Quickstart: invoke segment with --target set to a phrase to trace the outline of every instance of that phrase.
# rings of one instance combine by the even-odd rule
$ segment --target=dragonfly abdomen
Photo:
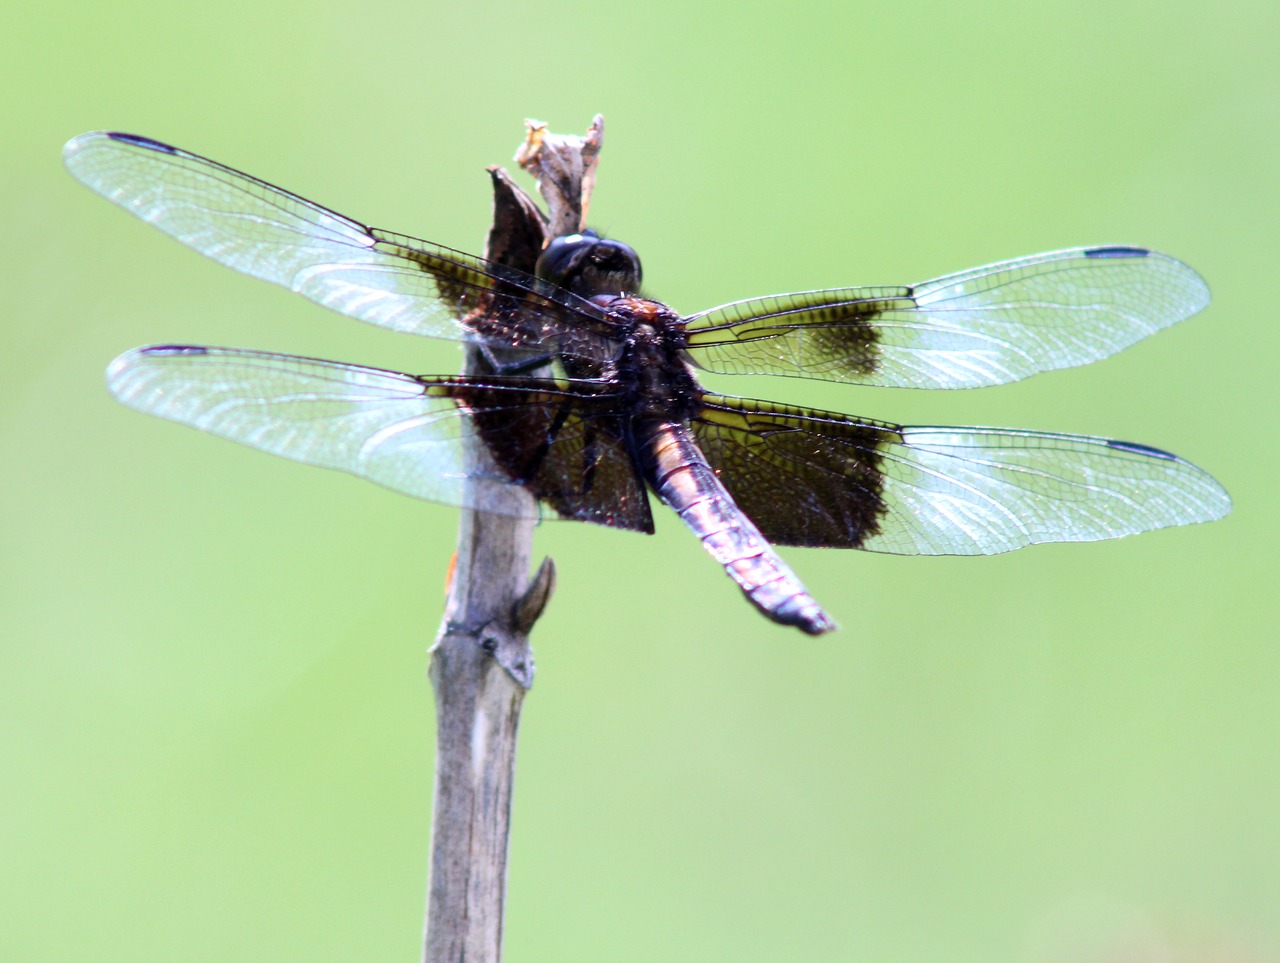
[[[646,458],[645,469],[646,479],[665,504],[671,506],[700,539],[707,552],[720,563],[753,605],[769,618],[783,625],[793,625],[814,636],[837,627],[724,487],[685,426],[674,422],[657,422],[640,433],[640,443]]]

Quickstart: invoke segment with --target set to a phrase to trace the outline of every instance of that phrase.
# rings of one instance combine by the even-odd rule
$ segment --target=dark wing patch
[[[737,503],[771,541],[781,545],[858,548],[879,532],[886,509],[881,461],[886,448],[901,439],[895,426],[873,422],[859,422],[842,416],[773,403],[706,395],[699,413],[691,420],[691,429],[710,465]]]
[[[450,395],[468,417],[488,456],[505,477],[532,494],[562,517],[649,533],[654,532],[646,491],[630,454],[616,400],[610,393],[596,394],[603,386],[598,383],[547,379],[486,377],[482,379],[430,379],[431,392]]]
[[[1042,542],[1095,540],[1220,518],[1228,513],[1232,502],[1223,488],[1202,469],[1165,451],[1100,438],[1031,431],[956,427],[904,427],[856,420],[837,414],[709,395],[691,427],[711,465],[733,497],[769,538],[781,544],[860,548],[893,554],[958,555],[994,554]]]
[[[903,288],[848,288],[762,298],[729,304],[687,318],[690,357],[709,370],[727,373],[775,374],[896,387],[969,388],[1015,381],[1040,372],[1084,364],[1104,358],[1204,308],[1210,299],[1207,286],[1195,271],[1173,258],[1142,248],[1114,246],[1062,250],[996,263]]]
[[[687,341],[693,362],[711,371],[734,374],[775,374],[826,380],[876,383],[877,373],[883,366],[882,328],[892,313],[914,310],[909,287],[892,288],[864,288],[806,292],[752,299],[725,305],[688,318]]]

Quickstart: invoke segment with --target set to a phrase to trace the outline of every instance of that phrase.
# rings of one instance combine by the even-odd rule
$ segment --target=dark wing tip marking
[[[181,356],[204,356],[210,353],[207,347],[195,345],[167,344],[147,346],[136,350],[137,354],[143,356],[160,356],[164,357]]]
[[[1107,446],[1114,449],[1171,461],[1183,461],[1177,455],[1164,450],[1138,443],[1108,439],[1106,442]]]
[[[105,134],[110,139],[139,147],[170,154],[177,153],[177,149],[170,145],[147,137],[121,132],[110,131]]]
[[[1115,246],[1107,246],[1087,249],[1083,252],[1086,257],[1095,258],[1119,258],[1146,257],[1152,254],[1151,250],[1144,248],[1129,246],[1119,245]]]

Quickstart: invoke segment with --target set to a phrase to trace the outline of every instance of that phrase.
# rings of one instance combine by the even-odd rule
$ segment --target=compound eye
[[[553,238],[538,259],[535,271],[537,276],[562,286],[569,275],[575,272],[578,262],[590,253],[591,248],[597,243],[597,238],[589,234],[573,234]]]
[[[640,284],[641,268],[638,256],[629,246],[617,241],[600,238],[588,230],[582,233],[554,238],[540,256],[536,269],[537,276],[556,284],[580,296],[588,298],[601,294],[613,296],[635,292]]]

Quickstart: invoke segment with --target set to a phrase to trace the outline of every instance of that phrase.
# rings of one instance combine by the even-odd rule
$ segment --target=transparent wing
[[[768,538],[780,544],[857,548],[903,555],[990,555],[1042,542],[1095,540],[1220,518],[1231,510],[1229,495],[1209,474],[1173,454],[1141,445],[1093,437],[1002,429],[954,427],[906,427],[852,419],[842,415],[741,399],[708,396],[691,426],[701,448],[735,500]]]
[[[1104,358],[1204,308],[1210,299],[1207,285],[1194,270],[1173,258],[1143,248],[1116,246],[1061,250],[988,265],[908,287],[836,289],[737,301],[688,318],[690,354],[700,366],[716,372],[787,375],[892,387],[968,388],[1016,381],[1039,372],[1085,364]]]
[[[63,150],[69,172],[97,193],[204,255],[244,273],[286,287],[322,305],[362,321],[410,334],[484,341],[504,346],[575,351],[575,338],[608,336],[598,309],[560,289],[485,260],[424,241],[370,227],[265,182],[198,155],[146,138],[121,133],[93,132],[72,139]],[[602,352],[598,346],[580,349],[594,358]]]
[[[292,460],[348,472],[402,493],[434,501],[515,516],[537,517],[540,513],[531,500],[509,497],[512,485],[527,489],[552,515],[641,530],[652,530],[646,497],[609,413],[611,398],[578,394],[568,381],[528,379],[421,377],[349,364],[250,350],[178,345],[137,348],[115,359],[106,371],[109,390],[126,405]]]
[[[1225,489],[1210,474],[1172,453],[1138,444],[1087,436],[981,428],[909,427],[902,430],[902,444],[885,453],[886,495],[894,506],[891,518],[867,547],[873,550],[904,554],[992,554],[1042,542],[1098,540],[1223,518],[1232,506]]]

